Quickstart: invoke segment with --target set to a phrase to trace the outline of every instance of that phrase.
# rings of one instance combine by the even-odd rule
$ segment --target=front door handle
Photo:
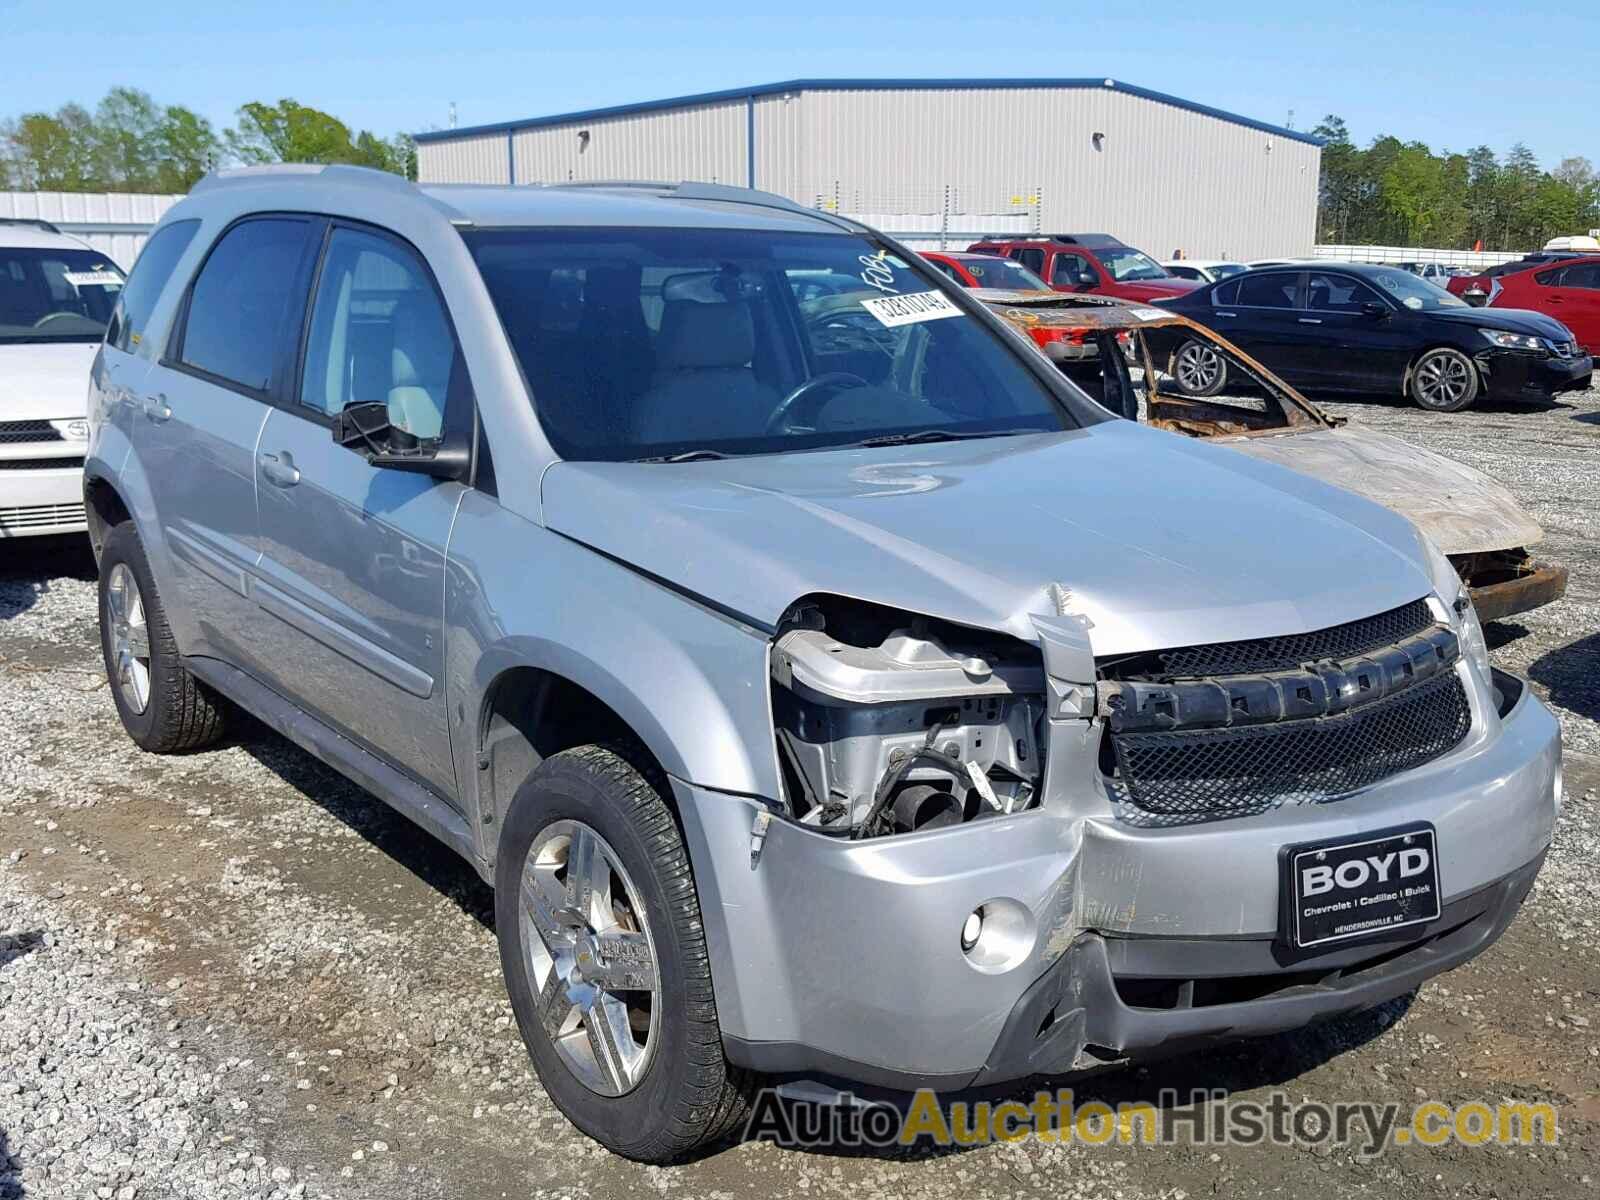
[[[274,485],[283,488],[295,486],[300,480],[300,473],[289,452],[283,451],[278,454],[264,453],[258,454],[258,463],[262,474]]]
[[[1313,325],[1321,325],[1323,320],[1315,318],[1298,318],[1298,323]]]
[[[1236,317],[1237,313],[1230,311],[1219,311],[1214,311],[1214,315],[1218,317]]]
[[[143,411],[147,419],[157,423],[165,422],[171,418],[174,413],[163,394],[158,393],[144,398],[142,403]]]

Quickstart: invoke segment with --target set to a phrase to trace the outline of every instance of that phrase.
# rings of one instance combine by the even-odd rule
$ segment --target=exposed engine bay
[[[773,706],[779,755],[791,817],[820,831],[857,838],[934,829],[1026,810],[1040,798],[1042,768],[1041,730],[1045,715],[1046,678],[1037,646],[861,602],[822,596],[797,603],[787,615],[772,649]]]

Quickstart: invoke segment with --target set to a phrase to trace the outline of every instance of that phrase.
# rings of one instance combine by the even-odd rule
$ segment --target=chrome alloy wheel
[[[639,1085],[657,1045],[660,1014],[660,987],[655,950],[640,895],[612,847],[594,829],[580,822],[562,819],[546,827],[533,842],[522,868],[519,912],[519,939],[542,1026],[565,1064],[584,1085],[601,1096],[619,1096]]]
[[[1184,391],[1196,394],[1203,394],[1219,386],[1224,368],[1221,357],[1211,348],[1195,341],[1190,341],[1179,350],[1175,366],[1175,372],[1179,385]]]
[[[107,587],[114,682],[121,692],[128,707],[135,713],[144,713],[150,699],[151,657],[148,628],[142,596],[135,576],[125,563],[119,562],[112,567]]]
[[[1449,408],[1459,403],[1467,393],[1471,383],[1469,364],[1462,358],[1453,354],[1435,354],[1427,357],[1417,366],[1416,385],[1419,399],[1429,407]]]

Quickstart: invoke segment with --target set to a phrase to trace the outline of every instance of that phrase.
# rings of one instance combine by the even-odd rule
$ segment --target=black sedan
[[[1303,263],[1253,270],[1162,303],[1217,331],[1303,391],[1405,394],[1423,408],[1449,412],[1467,408],[1482,394],[1498,399],[1547,399],[1556,393],[1589,387],[1593,361],[1580,351],[1571,331],[1554,318],[1530,311],[1472,308],[1442,289],[1396,266],[1339,263],[1317,268]],[[1212,396],[1226,386],[1226,363],[1199,341],[1187,340],[1169,347],[1168,369],[1178,387],[1192,396]]]

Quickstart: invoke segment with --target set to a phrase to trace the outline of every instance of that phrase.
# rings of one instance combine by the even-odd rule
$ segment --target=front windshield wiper
[[[850,444],[854,447],[871,448],[923,443],[953,441],[1002,436],[1018,433],[1041,432],[1037,430],[996,430],[965,433],[934,429],[906,433],[881,435],[867,438]]]
[[[684,451],[668,455],[638,458],[630,461],[640,463],[682,463],[707,460],[724,459],[730,456],[712,449],[701,448]]]

